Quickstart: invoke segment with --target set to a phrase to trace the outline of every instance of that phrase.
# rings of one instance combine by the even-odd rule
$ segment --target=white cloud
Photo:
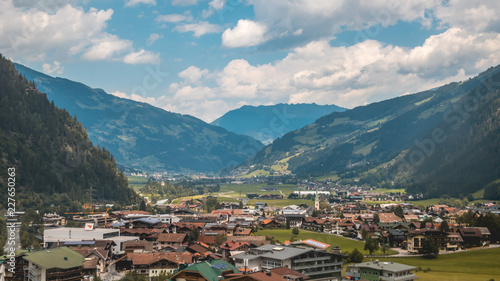
[[[261,43],[266,41],[265,35],[266,31],[266,27],[259,23],[255,22],[251,20],[239,20],[236,26],[232,29],[226,29],[222,35],[222,45],[225,47],[235,48],[236,47],[245,47],[254,46]]]
[[[91,8],[87,11],[80,7],[74,7],[68,4],[58,6],[53,2],[49,3],[39,2],[30,8],[26,6],[30,3],[24,3],[22,7],[15,6],[12,1],[2,0],[2,9],[0,9],[0,39],[0,52],[23,61],[45,61],[52,60],[63,62],[74,56],[87,60],[122,60],[124,55],[134,51],[132,42],[118,37],[105,31],[107,27],[107,23],[111,18],[114,12],[112,9],[102,10]]]
[[[43,72],[46,74],[50,75],[54,73],[58,74],[59,75],[63,73],[64,69],[64,68],[58,61],[54,61],[53,64],[45,63],[42,66]]]
[[[487,0],[478,2],[474,2],[462,0],[450,0],[444,5],[440,5],[435,8],[434,14],[443,27],[455,27],[469,30],[477,32],[487,31],[500,30],[500,19],[497,14],[500,10],[500,2],[495,0]]]
[[[221,28],[219,25],[211,24],[207,22],[203,21],[202,21],[198,23],[196,23],[179,25],[174,28],[175,31],[183,33],[186,32],[193,32],[195,37],[199,37],[206,34],[213,33],[217,33],[221,32]]]
[[[155,20],[158,22],[164,22],[175,23],[187,21],[192,21],[193,19],[192,15],[190,13],[186,13],[184,14],[175,14],[161,15],[157,16]]]
[[[160,59],[160,55],[157,53],[155,53],[141,49],[141,50],[127,54],[123,59],[124,62],[128,64],[153,64],[158,63]]]
[[[301,103],[335,104],[347,107],[353,107],[402,95],[429,89],[454,81],[464,80],[491,66],[500,63],[500,36],[496,33],[486,33],[470,34],[465,30],[453,28],[429,38],[420,46],[413,48],[406,48],[383,44],[374,40],[366,40],[353,46],[341,47],[332,47],[327,40],[314,41],[302,47],[295,48],[284,59],[271,63],[260,65],[251,65],[248,61],[241,59],[230,61],[223,69],[209,72],[192,66],[178,74],[184,82],[171,84],[167,95],[155,102],[164,107],[169,103],[168,107],[178,112],[191,114],[209,121],[232,109],[244,104],[257,105],[282,102]],[[212,107],[216,103],[221,107]]]
[[[147,44],[150,45],[151,45],[158,40],[164,37],[163,36],[163,35],[157,33],[154,33],[150,34],[150,35],[147,40]]]
[[[195,84],[199,82],[202,77],[210,73],[207,69],[201,70],[195,66],[191,66],[179,73],[179,77],[183,79],[188,83],[191,84]]]
[[[117,56],[124,52],[132,47],[132,42],[127,40],[123,40],[114,35],[108,35],[98,39],[92,40],[93,45],[85,51],[85,53],[81,56],[85,59],[93,61],[94,60],[107,60]]]
[[[192,6],[197,4],[198,0],[172,0],[172,5],[175,6]]]
[[[203,18],[207,18],[211,16],[217,11],[219,11],[223,9],[225,4],[226,4],[226,0],[213,0],[209,2],[209,8],[202,11],[202,16]]]
[[[129,7],[133,7],[138,5],[140,4],[144,4],[149,5],[156,6],[156,1],[154,0],[128,0],[125,5],[125,6]]]

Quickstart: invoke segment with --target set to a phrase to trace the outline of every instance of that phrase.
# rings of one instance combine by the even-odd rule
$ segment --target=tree
[[[285,225],[286,229],[290,229],[290,223],[289,219],[286,219],[286,227]]]
[[[144,200],[141,200],[139,208],[140,211],[146,211],[146,204]]]
[[[367,233],[366,229],[363,228],[361,231],[361,235],[363,240],[366,240],[368,235],[368,231]]]
[[[404,216],[404,212],[401,206],[399,205],[395,208],[394,213],[395,215],[401,218],[405,217]]]
[[[199,236],[199,232],[197,228],[196,227],[194,228],[190,231],[189,230],[188,237],[188,242],[191,242],[198,241]]]
[[[448,223],[446,220],[443,220],[440,225],[440,231],[443,232],[449,232],[451,231]]]
[[[381,248],[381,250],[384,256],[385,256],[388,249],[389,248],[387,244],[386,243],[382,243]]]
[[[364,250],[365,250],[369,251],[370,255],[372,255],[374,251],[378,250],[379,248],[379,244],[377,240],[369,237],[370,238],[367,238],[365,243]]]
[[[215,244],[218,248],[219,247],[227,240],[227,238],[226,234],[225,234],[220,233],[216,235],[215,240]]]
[[[377,212],[374,216],[373,221],[375,224],[378,224],[380,221],[379,213],[378,215]]]
[[[354,249],[348,256],[350,261],[354,263],[361,263],[363,261],[364,257],[362,253],[356,248],[354,248]]]
[[[299,236],[299,228],[295,227],[292,229],[292,234],[297,236],[298,234]]]
[[[439,249],[435,243],[433,238],[431,236],[427,236],[423,239],[422,244],[422,248],[419,249],[419,254],[423,254],[425,256],[423,257],[431,258],[435,257],[438,255],[439,251]]]

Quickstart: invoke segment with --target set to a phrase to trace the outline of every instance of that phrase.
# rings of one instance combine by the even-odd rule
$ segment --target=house
[[[279,267],[287,267],[300,273],[310,277],[312,279],[333,280],[340,279],[342,260],[343,255],[327,252],[323,250],[309,249],[294,247],[268,244],[255,248],[249,250],[248,253],[244,253],[231,256],[231,258],[234,262],[236,267],[241,269],[246,268],[252,271],[257,271],[271,269]]]
[[[178,266],[192,263],[193,256],[191,254],[169,253],[128,253],[128,254],[116,262],[116,266],[117,270],[132,270],[141,275],[147,276],[149,280],[163,273],[172,273],[180,267]]]
[[[123,243],[123,248],[125,252],[125,253],[136,252],[152,252],[158,250],[158,242],[156,241],[151,241],[142,240],[138,241],[127,241]]]
[[[395,213],[379,213],[379,218],[381,223],[401,222],[402,222],[402,219],[394,214]]]
[[[290,226],[291,227],[296,227],[300,228],[301,227],[305,216],[302,214],[285,213],[285,217],[288,222],[288,223]]]
[[[235,277],[228,279],[234,281],[281,281],[285,280],[292,281],[302,281],[310,279],[309,277],[302,274],[298,272],[285,267],[282,267],[273,269],[270,270],[253,272],[248,274]]]
[[[181,246],[185,243],[187,242],[187,234],[181,233],[164,233],[160,234],[157,240],[159,250],[167,247],[168,246],[175,248],[177,248]]]
[[[279,223],[276,220],[266,219],[261,222],[261,226],[265,228],[277,228],[279,227]]]
[[[29,280],[35,281],[54,280],[61,280],[61,278],[70,281],[80,281],[83,277],[83,267],[85,259],[82,255],[67,247],[63,247],[59,248],[47,250],[42,250],[26,254],[23,258],[28,261],[28,276],[24,276]]]
[[[217,281],[226,279],[229,277],[235,277],[235,273],[239,275],[238,269],[229,263],[222,260],[210,260],[208,261],[196,263],[186,267],[182,266],[176,271],[174,273],[170,280],[175,281]]]
[[[221,251],[222,249],[222,254],[223,258],[228,258],[231,254],[232,251],[248,251],[250,248],[250,244],[246,242],[239,242],[232,240],[230,241],[225,241],[220,247]]]
[[[390,262],[380,262],[377,260],[373,262],[367,262],[349,265],[349,269],[346,273],[347,278],[353,280],[366,280],[370,281],[387,280],[391,280],[412,281],[417,279],[413,271],[417,269],[416,267],[398,263]]]
[[[424,228],[422,229],[414,230],[410,230],[407,234],[407,242],[408,252],[411,254],[417,254],[422,247],[422,243],[425,237],[428,236],[432,237],[435,243],[438,248],[440,253],[447,252],[448,250],[448,233],[442,232],[437,229]]]
[[[475,227],[469,227],[467,228],[462,228],[458,229],[458,233],[461,235],[465,247],[476,247],[481,245],[482,239],[483,237],[481,232],[479,228]]]

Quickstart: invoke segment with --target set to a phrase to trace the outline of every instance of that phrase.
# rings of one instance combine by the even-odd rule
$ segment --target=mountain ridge
[[[101,89],[94,89],[84,84],[63,78],[56,78],[43,74],[19,64],[15,67],[25,76],[36,83],[40,90],[46,92],[49,99],[54,101],[56,105],[66,109],[71,115],[75,115],[85,126],[92,142],[106,147],[114,156],[119,164],[134,169],[148,171],[196,173],[201,172],[216,173],[221,169],[235,165],[246,159],[262,147],[261,143],[247,136],[241,136],[228,131],[222,128],[208,124],[196,117],[166,111],[148,104],[125,99],[108,94]]]
[[[317,119],[332,112],[345,110],[347,109],[334,105],[318,105],[314,103],[310,104],[290,104],[280,103],[273,105],[264,105],[254,106],[246,105],[228,112],[211,123],[223,127],[228,130],[240,134],[248,135],[264,143],[270,143],[275,139],[282,136],[288,132],[308,125]]]

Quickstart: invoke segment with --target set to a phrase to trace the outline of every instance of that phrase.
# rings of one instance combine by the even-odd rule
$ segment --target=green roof
[[[221,276],[223,271],[231,270],[235,273],[239,273],[238,269],[229,263],[222,260],[212,260],[196,263],[185,268],[180,271],[185,271],[198,272],[208,280],[213,281],[217,281],[219,280],[218,276]]]
[[[58,248],[47,250],[43,250],[26,254],[23,258],[34,263],[46,269],[51,269],[55,268],[66,269],[82,266],[85,260],[84,256],[77,252],[67,247]]]

